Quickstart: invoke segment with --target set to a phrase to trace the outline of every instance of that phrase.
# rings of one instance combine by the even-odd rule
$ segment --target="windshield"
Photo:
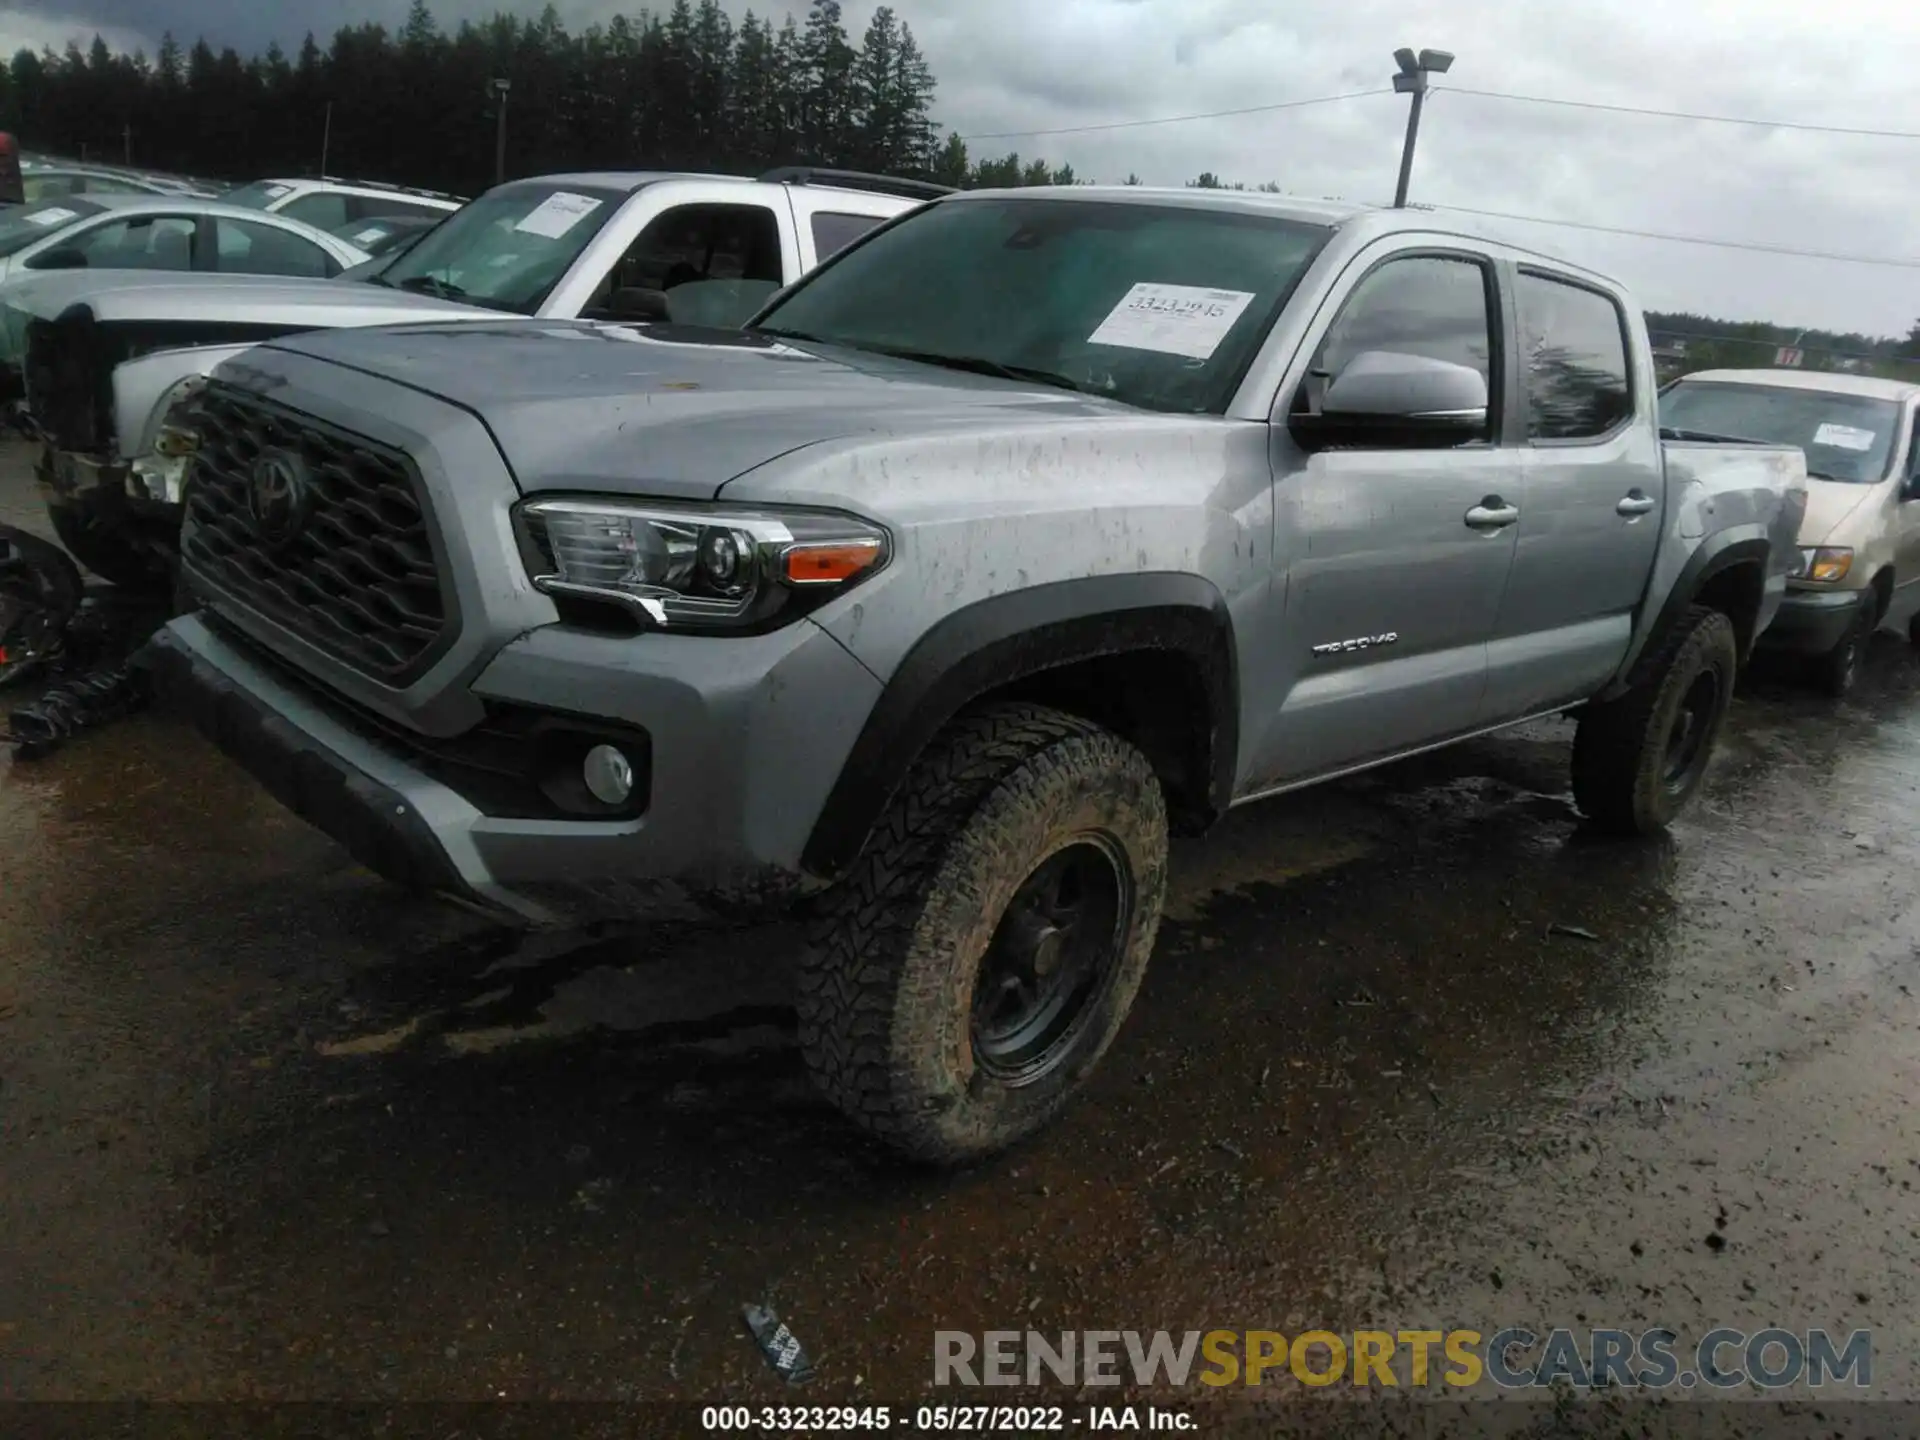
[[[851,246],[762,315],[754,328],[790,338],[823,342],[1088,391],[1143,408],[1177,413],[1221,413],[1281,305],[1331,233],[1323,226],[1240,211],[1179,205],[1034,197],[939,201]]]
[[[1819,479],[1860,484],[1872,484],[1886,477],[1897,440],[1900,411],[1898,402],[1867,396],[1811,389],[1681,379],[1660,397],[1660,424],[1666,428],[1729,439],[1798,446],[1805,453],[1809,475]]]
[[[104,207],[73,196],[65,196],[7,212],[0,219],[0,257],[12,256],[32,244],[71,226],[78,221],[101,213]]]
[[[373,278],[376,283],[522,314],[533,314],[628,195],[623,191],[564,187],[535,182],[499,187],[455,212]]]
[[[235,188],[220,195],[219,199],[224,203],[264,210],[289,193],[293,187],[283,182],[261,181]]]

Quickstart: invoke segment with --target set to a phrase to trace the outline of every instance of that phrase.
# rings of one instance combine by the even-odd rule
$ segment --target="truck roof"
[[[981,196],[1012,198],[1043,196],[1062,199],[1186,205],[1196,208],[1230,209],[1327,226],[1350,237],[1356,245],[1395,233],[1414,232],[1450,235],[1503,249],[1510,254],[1534,258],[1562,272],[1582,276],[1609,287],[1618,287],[1619,281],[1553,253],[1530,248],[1475,222],[1474,217],[1457,215],[1439,207],[1411,206],[1404,208],[1328,199],[1318,200],[1272,192],[1117,185],[1027,186],[967,191],[953,199]]]
[[[676,181],[691,181],[706,184],[735,184],[745,187],[781,183],[761,177],[719,174],[707,172],[659,171],[603,171],[545,174],[521,177],[503,183],[507,185],[571,185],[609,190],[636,192],[652,184]],[[903,197],[853,183],[835,184],[824,171],[819,177],[801,183],[810,189],[834,190],[898,200]]]
[[[1779,368],[1757,368],[1753,369],[1718,369],[1692,372],[1680,378],[1697,382],[1741,383],[1787,389],[1820,390],[1903,402],[1920,394],[1920,385],[1911,382],[1833,372],[1799,370]]]

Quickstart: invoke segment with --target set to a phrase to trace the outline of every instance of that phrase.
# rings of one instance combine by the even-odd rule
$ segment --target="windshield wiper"
[[[1662,426],[1660,432],[1661,438],[1666,440],[1718,444],[1770,444],[1775,443],[1713,432]]]
[[[1012,380],[1046,385],[1079,393],[1094,393],[1090,388],[1063,375],[1043,369],[994,361],[983,357],[963,356],[878,345],[852,346],[882,355],[969,373],[981,374]]]
[[[833,343],[814,335],[801,331],[774,327],[754,326],[746,326],[749,332],[779,339],[787,339],[813,343]]]
[[[429,274],[406,277],[396,282],[385,282],[399,289],[415,293],[424,293],[440,298],[463,300],[468,298],[468,292],[453,283]]]

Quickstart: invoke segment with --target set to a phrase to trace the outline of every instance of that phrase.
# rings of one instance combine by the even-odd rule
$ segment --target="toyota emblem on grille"
[[[251,467],[248,490],[248,504],[256,532],[270,545],[283,545],[296,537],[304,526],[310,501],[310,490],[304,460],[295,452],[275,449],[261,453]]]

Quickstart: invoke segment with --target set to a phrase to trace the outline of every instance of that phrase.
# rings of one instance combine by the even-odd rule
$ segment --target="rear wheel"
[[[1656,653],[1641,662],[1625,695],[1589,704],[1576,730],[1572,774],[1575,803],[1597,826],[1622,834],[1654,834],[1663,830],[1697,792],[1730,702],[1739,664],[1733,626],[1726,615],[1700,607],[1689,608]]]
[[[935,743],[896,798],[851,875],[830,895],[813,929],[798,981],[801,1042],[809,1070],[826,1095],[862,1128],[905,1155],[936,1164],[964,1163],[1004,1149],[1048,1124],[1076,1094],[1124,1022],[1155,942],[1164,897],[1168,846],[1165,804],[1157,777],[1136,747],[1079,718],[1038,706],[1005,704],[962,719]]]

